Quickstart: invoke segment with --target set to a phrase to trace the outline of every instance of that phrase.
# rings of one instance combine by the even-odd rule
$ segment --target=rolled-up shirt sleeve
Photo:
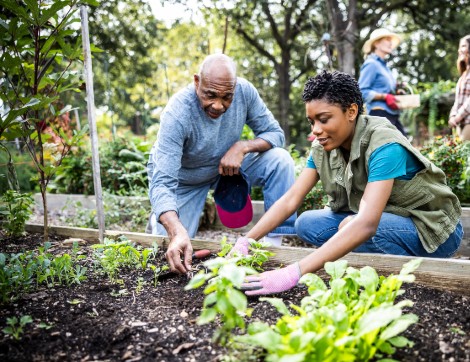
[[[178,184],[178,175],[181,168],[181,162],[183,150],[184,137],[184,129],[175,116],[168,112],[162,114],[159,132],[157,139],[152,149],[147,166],[149,181],[149,196],[152,208],[152,212],[155,214],[158,221],[161,214],[167,211],[174,211],[178,213],[176,191]]]
[[[261,138],[267,142],[273,147],[284,147],[285,139],[284,133],[278,122],[263,101],[255,87],[250,82],[250,86],[247,89],[245,95],[248,106],[247,120],[246,122],[252,130],[257,138]]]

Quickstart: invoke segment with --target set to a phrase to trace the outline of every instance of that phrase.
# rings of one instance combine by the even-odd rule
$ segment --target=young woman
[[[470,139],[470,34],[461,39],[459,44],[457,66],[460,76],[460,77],[457,83],[455,95],[455,101],[450,113],[449,122],[448,120],[449,126],[457,128],[457,133],[462,140],[469,141]]]
[[[249,277],[243,287],[247,295],[256,295],[277,293],[293,288],[303,274],[320,270],[327,261],[334,261],[352,251],[360,252],[443,258],[452,256],[459,247],[464,232],[460,222],[461,208],[457,198],[446,184],[444,173],[416,150],[403,135],[384,118],[362,115],[362,95],[357,82],[350,75],[339,72],[330,73],[325,71],[306,82],[303,94],[307,118],[315,138],[306,167],[289,191],[273,205],[254,227],[243,237],[239,238],[233,248],[234,252],[248,254],[249,238],[258,240],[279,225],[300,206],[304,198],[320,179],[329,199],[328,209],[307,211],[300,215],[295,224],[296,233],[303,240],[319,247],[301,260],[284,268]]]
[[[373,31],[363,47],[363,51],[366,58],[360,70],[359,85],[366,103],[366,108],[367,114],[374,116],[386,117],[390,122],[396,126],[398,130],[406,136],[406,132],[402,124],[399,119],[399,111],[395,96],[396,91],[396,80],[386,63],[386,59],[400,43],[400,37],[386,29],[381,28]]]

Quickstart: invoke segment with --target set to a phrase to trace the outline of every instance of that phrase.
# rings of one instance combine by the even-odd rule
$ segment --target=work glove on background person
[[[227,255],[227,257],[232,257],[236,252],[237,254],[245,256],[249,254],[249,250],[250,242],[248,238],[244,237],[239,237],[231,250]]]
[[[279,269],[265,272],[255,276],[251,276],[247,277],[241,287],[245,294],[250,296],[259,295],[264,295],[278,293],[288,290],[296,286],[301,276],[300,266],[297,262],[286,267]]]
[[[397,105],[395,96],[391,94],[386,94],[385,98],[384,99],[386,103],[391,109],[396,110],[398,109],[398,105]]]

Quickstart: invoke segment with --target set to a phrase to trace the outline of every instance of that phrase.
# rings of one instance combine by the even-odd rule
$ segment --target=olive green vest
[[[389,143],[398,143],[414,154],[423,165],[424,169],[418,172],[413,179],[408,181],[395,179],[390,197],[384,211],[405,217],[411,217],[418,231],[419,237],[426,251],[430,253],[435,251],[449,236],[455,229],[461,214],[461,207],[458,199],[447,185],[444,172],[434,165],[409,143],[407,139],[385,118],[369,116],[360,116],[357,122],[350,152],[349,163],[345,161],[340,148],[326,153],[322,146],[315,140],[312,146],[312,156],[318,171],[322,185],[329,198],[329,206],[333,212],[350,211],[357,213],[368,179],[368,163],[370,155],[378,148]]]

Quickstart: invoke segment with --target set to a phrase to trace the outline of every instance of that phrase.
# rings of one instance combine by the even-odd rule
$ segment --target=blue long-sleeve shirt
[[[149,196],[153,211],[158,219],[162,212],[173,210],[177,212],[176,193],[177,185],[201,185],[214,183],[218,175],[218,167],[221,159],[233,144],[239,141],[244,125],[247,124],[253,131],[256,137],[263,139],[275,147],[282,147],[285,141],[284,134],[280,126],[262,100],[254,86],[244,78],[238,78],[232,103],[225,113],[216,119],[212,119],[205,114],[196,95],[194,84],[190,85],[177,93],[171,98],[161,115],[160,127],[157,139],[152,149],[147,167],[149,179]]]
[[[374,100],[374,98],[378,93],[383,94],[387,94],[389,93],[394,94],[396,90],[396,80],[391,71],[387,66],[385,60],[384,60],[375,54],[370,54],[361,67],[360,72],[360,76],[358,82],[366,107],[367,114],[369,114],[372,109],[381,109],[391,114],[395,115],[400,112],[397,110],[393,110],[388,106],[384,100]]]

